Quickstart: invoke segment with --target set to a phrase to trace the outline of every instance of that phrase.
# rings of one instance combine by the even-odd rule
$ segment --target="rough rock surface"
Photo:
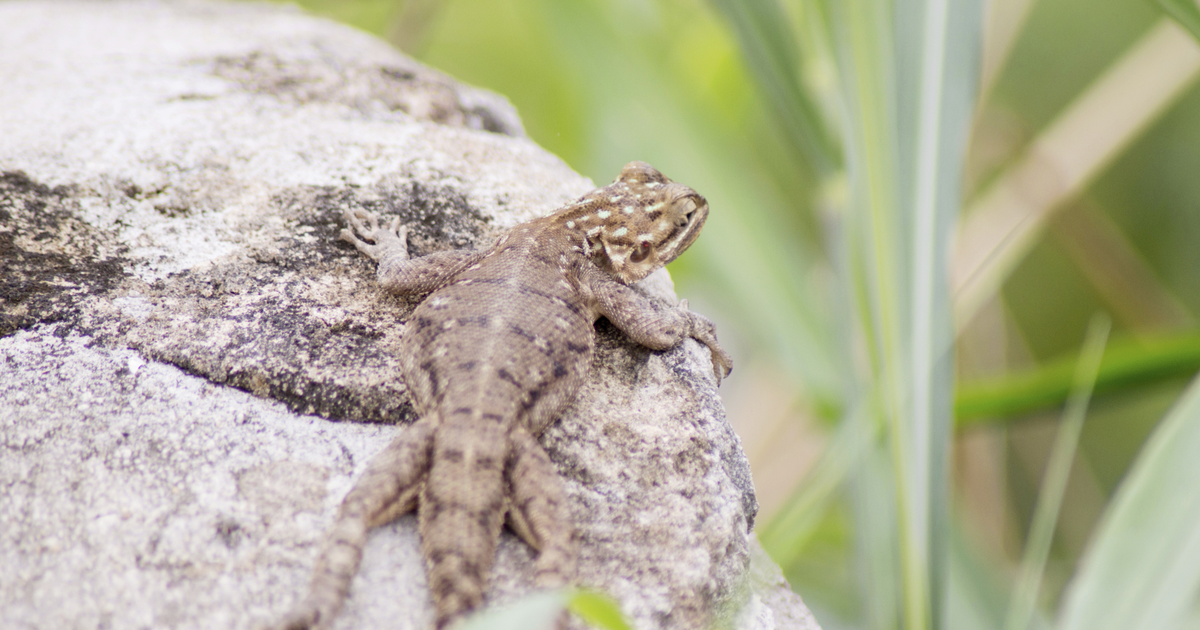
[[[0,8],[0,304],[0,626],[7,628],[252,628],[281,614],[306,586],[317,544],[356,474],[411,416],[393,350],[411,306],[378,290],[370,263],[336,238],[344,208],[362,207],[404,217],[418,253],[485,242],[501,229],[547,212],[592,186],[524,137],[518,117],[505,100],[418,65],[363,34],[286,9],[246,4],[5,2]],[[567,482],[581,541],[581,582],[612,593],[638,628],[816,628],[811,617],[758,550],[750,533],[756,506],[745,458],[719,404],[706,351],[692,341],[664,354],[639,349],[602,321],[593,373],[573,408],[541,438]],[[432,619],[414,521],[410,515],[374,533],[338,628],[425,628]],[[487,599],[505,602],[530,591],[531,551],[506,533]],[[663,301],[674,299],[665,271],[643,282],[641,289]]]

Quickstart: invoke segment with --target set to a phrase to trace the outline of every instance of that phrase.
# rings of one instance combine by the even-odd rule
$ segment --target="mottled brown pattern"
[[[696,239],[707,215],[707,202],[691,188],[672,182],[648,164],[633,161],[611,185],[597,189],[551,215],[515,227],[486,249],[447,251],[409,260],[405,228],[396,221],[383,228],[374,213],[347,212],[351,228],[340,235],[378,263],[378,280],[388,291],[403,295],[429,294],[408,320],[402,350],[403,375],[420,420],[402,432],[371,464],[346,498],[318,560],[308,596],[280,627],[291,629],[328,627],[344,600],[357,570],[368,530],[416,508],[438,628],[445,627],[480,604],[501,529],[505,523],[538,552],[536,583],[549,588],[572,582],[577,554],[562,481],[536,438],[572,400],[588,372],[594,345],[593,323],[602,315],[634,341],[660,351],[692,337],[709,347],[718,380],[731,369],[731,358],[719,347],[711,321],[685,308],[659,308],[627,286],[674,259]]]

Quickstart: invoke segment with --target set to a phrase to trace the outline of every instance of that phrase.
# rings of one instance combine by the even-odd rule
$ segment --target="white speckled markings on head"
[[[686,308],[658,306],[628,286],[674,259],[695,241],[707,216],[707,202],[692,189],[671,181],[646,163],[629,163],[613,183],[548,216],[514,227],[488,249],[445,251],[409,260],[403,226],[380,227],[377,216],[360,210],[346,213],[351,227],[340,236],[379,263],[379,284],[397,295],[429,294],[408,319],[401,345],[404,380],[419,418],[374,459],[346,498],[317,561],[309,592],[280,628],[328,628],[345,599],[358,568],[369,529],[417,508],[422,547],[439,630],[480,605],[505,518],[518,536],[537,551],[536,580],[540,587],[559,587],[573,581],[577,551],[563,484],[536,437],[570,405],[586,376],[595,343],[594,322],[602,315],[634,342],[656,351],[669,349],[691,338],[708,347],[717,382],[731,369],[731,358],[718,344],[713,323]]]

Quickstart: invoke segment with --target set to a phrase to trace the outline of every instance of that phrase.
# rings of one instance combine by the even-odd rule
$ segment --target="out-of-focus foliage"
[[[1157,0],[1158,5],[1181,25],[1188,29],[1195,36],[1200,38],[1200,7],[1194,2],[1187,0]]]
[[[461,626],[462,630],[553,630],[559,627],[558,622],[568,611],[598,630],[631,630],[616,602],[607,596],[593,591],[570,588],[563,588],[549,591],[536,592],[510,603],[478,611],[465,620]]]
[[[1008,617],[1017,626],[1090,627],[1094,619],[1137,621],[1147,627],[1177,627],[1196,595],[1194,533],[1200,526],[1189,481],[1200,478],[1200,458],[1187,456],[1200,416],[1187,381],[1200,364],[1196,315],[1200,310],[1200,129],[1200,49],[1185,29],[1200,34],[1200,12],[1192,0],[1039,0],[397,0],[307,0],[303,6],[383,36],[414,56],[459,78],[506,94],[520,110],[530,137],[600,183],[631,159],[645,160],[704,194],[713,209],[703,237],[671,269],[680,293],[715,320],[738,365],[721,390],[752,462],[762,507],[759,536],[826,628],[1000,628]],[[1086,331],[1098,312],[1110,315],[1113,329],[1092,382],[1076,383]],[[1096,396],[1064,417],[1083,419],[1075,448],[1052,448],[1070,392],[1095,387]],[[1018,573],[1027,587],[1012,599]],[[1141,529],[1143,514],[1160,520]]]

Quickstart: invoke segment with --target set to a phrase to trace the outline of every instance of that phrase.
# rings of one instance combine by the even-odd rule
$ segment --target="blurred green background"
[[[531,138],[598,183],[608,182],[628,160],[645,160],[706,196],[712,210],[703,238],[670,268],[680,295],[714,319],[737,368],[721,388],[731,420],[744,441],[761,501],[758,536],[825,628],[1193,627],[1200,558],[1194,544],[1200,465],[1185,456],[1197,422],[1187,385],[1200,364],[1200,88],[1200,48],[1179,24],[1200,25],[1200,14],[1191,0],[1006,0],[989,3],[903,0],[307,0],[302,7],[379,35],[407,53],[464,81],[503,93],[517,106]],[[1139,453],[1156,427],[1165,427],[1157,462],[1183,462],[1169,471]],[[1137,519],[1163,521],[1177,530],[1157,530]]]

